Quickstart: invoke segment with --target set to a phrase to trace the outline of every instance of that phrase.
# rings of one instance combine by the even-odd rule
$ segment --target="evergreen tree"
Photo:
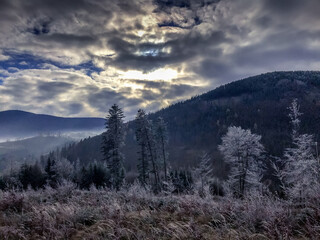
[[[152,123],[147,118],[145,112],[141,109],[139,109],[136,118],[136,138],[140,147],[140,161],[138,165],[139,177],[140,180],[143,185],[146,184],[148,177],[148,161],[152,162],[151,163],[151,172],[154,176],[154,182],[153,186],[155,192],[159,192],[161,188],[160,186],[160,182],[158,166],[157,157],[157,153],[154,134],[153,135]]]
[[[80,189],[89,189],[92,183],[92,178],[89,171],[83,166],[80,171],[79,178],[80,176],[79,181],[79,185]]]
[[[138,161],[139,161],[137,168],[138,167],[139,176],[138,176],[140,183],[144,186],[146,185],[149,178],[149,161],[147,151],[147,139],[146,135],[147,131],[145,130],[146,126],[148,123],[146,118],[145,113],[142,109],[139,109],[135,120],[136,125],[136,129],[135,133],[136,137],[136,140],[139,146],[139,152],[138,150],[139,157]]]
[[[259,183],[259,171],[258,160],[264,150],[263,146],[260,142],[261,136],[254,134],[249,130],[245,130],[240,127],[229,127],[226,135],[222,137],[222,144],[218,146],[220,151],[223,155],[226,162],[230,164],[230,168],[231,168],[228,182],[231,189],[236,196],[241,198],[244,197],[246,190],[247,190],[255,186]]]
[[[18,178],[24,190],[25,189],[27,189],[29,185],[30,186],[34,189],[37,189],[43,187],[45,183],[45,177],[42,172],[37,162],[33,165],[23,164],[20,168],[20,170],[18,174]]]
[[[157,145],[157,147],[160,160],[161,159],[163,167],[164,179],[167,183],[168,179],[168,165],[167,161],[168,157],[167,147],[168,141],[168,135],[166,123],[164,121],[162,117],[159,117],[156,123],[155,130],[155,134]]]
[[[106,127],[107,131],[103,135],[103,144],[102,149],[104,157],[108,165],[109,170],[111,179],[111,185],[113,189],[119,190],[123,183],[124,177],[124,169],[123,162],[124,158],[123,154],[121,150],[124,145],[125,127],[123,122],[124,116],[122,109],[115,104],[110,108],[107,118],[106,116]]]
[[[47,184],[54,188],[57,186],[58,177],[56,169],[56,164],[55,160],[50,157],[48,159],[45,167],[46,179]]]

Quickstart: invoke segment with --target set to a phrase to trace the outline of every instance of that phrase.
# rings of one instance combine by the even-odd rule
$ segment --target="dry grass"
[[[318,202],[311,202],[303,207],[296,208],[290,203],[270,198],[256,197],[243,200],[237,200],[229,198],[215,198],[211,197],[201,198],[196,195],[160,195],[156,196],[149,192],[136,186],[116,193],[108,190],[96,190],[84,191],[78,190],[71,184],[66,184],[56,189],[47,189],[40,191],[33,191],[19,192],[13,191],[0,193],[0,239],[137,239],[257,239],[320,239],[320,212]]]

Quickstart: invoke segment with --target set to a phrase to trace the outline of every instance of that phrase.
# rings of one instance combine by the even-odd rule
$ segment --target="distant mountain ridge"
[[[51,133],[61,133],[71,131],[83,131],[98,130],[103,129],[105,121],[103,118],[67,118],[52,116],[51,115],[37,114],[32,113],[18,110],[9,110],[0,112],[0,138],[26,137],[35,136],[35,135]]]

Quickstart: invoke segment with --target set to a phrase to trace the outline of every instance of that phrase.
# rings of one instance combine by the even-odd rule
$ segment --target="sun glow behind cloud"
[[[178,73],[177,70],[172,69],[168,68],[161,68],[163,69],[158,69],[154,71],[147,73],[143,73],[142,71],[132,70],[120,73],[119,77],[125,79],[141,80],[156,81],[167,81],[169,82],[178,77]]]

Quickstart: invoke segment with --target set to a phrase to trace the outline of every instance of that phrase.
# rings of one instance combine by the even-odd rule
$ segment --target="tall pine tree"
[[[157,153],[154,134],[153,132],[152,125],[151,121],[148,120],[146,115],[144,111],[141,109],[139,109],[136,118],[137,129],[136,127],[136,136],[138,143],[140,146],[140,163],[138,164],[139,176],[140,181],[145,184],[148,177],[148,161],[152,162],[151,163],[151,172],[154,176],[154,180],[153,187],[155,192],[159,192],[161,190],[159,174],[157,158]]]
[[[167,163],[168,155],[167,151],[168,137],[167,127],[162,117],[159,117],[156,123],[155,128],[155,134],[157,146],[157,151],[162,163],[164,175],[164,179],[167,183],[168,179],[168,161]]]
[[[141,184],[144,186],[146,185],[149,178],[149,162],[147,150],[147,138],[145,133],[147,132],[145,129],[148,124],[146,119],[145,112],[141,109],[139,109],[136,118],[136,130],[135,135],[136,133],[136,139],[139,146],[139,152],[138,150],[139,158],[139,162],[137,168],[138,166],[139,177],[138,177]]]
[[[111,186],[114,189],[119,190],[122,185],[125,176],[123,162],[124,158],[123,154],[121,150],[124,145],[125,127],[123,122],[124,116],[122,109],[118,107],[115,103],[110,109],[108,114],[106,118],[106,127],[107,131],[103,135],[103,144],[102,149],[105,161],[107,161],[108,167],[110,172],[110,176]]]

